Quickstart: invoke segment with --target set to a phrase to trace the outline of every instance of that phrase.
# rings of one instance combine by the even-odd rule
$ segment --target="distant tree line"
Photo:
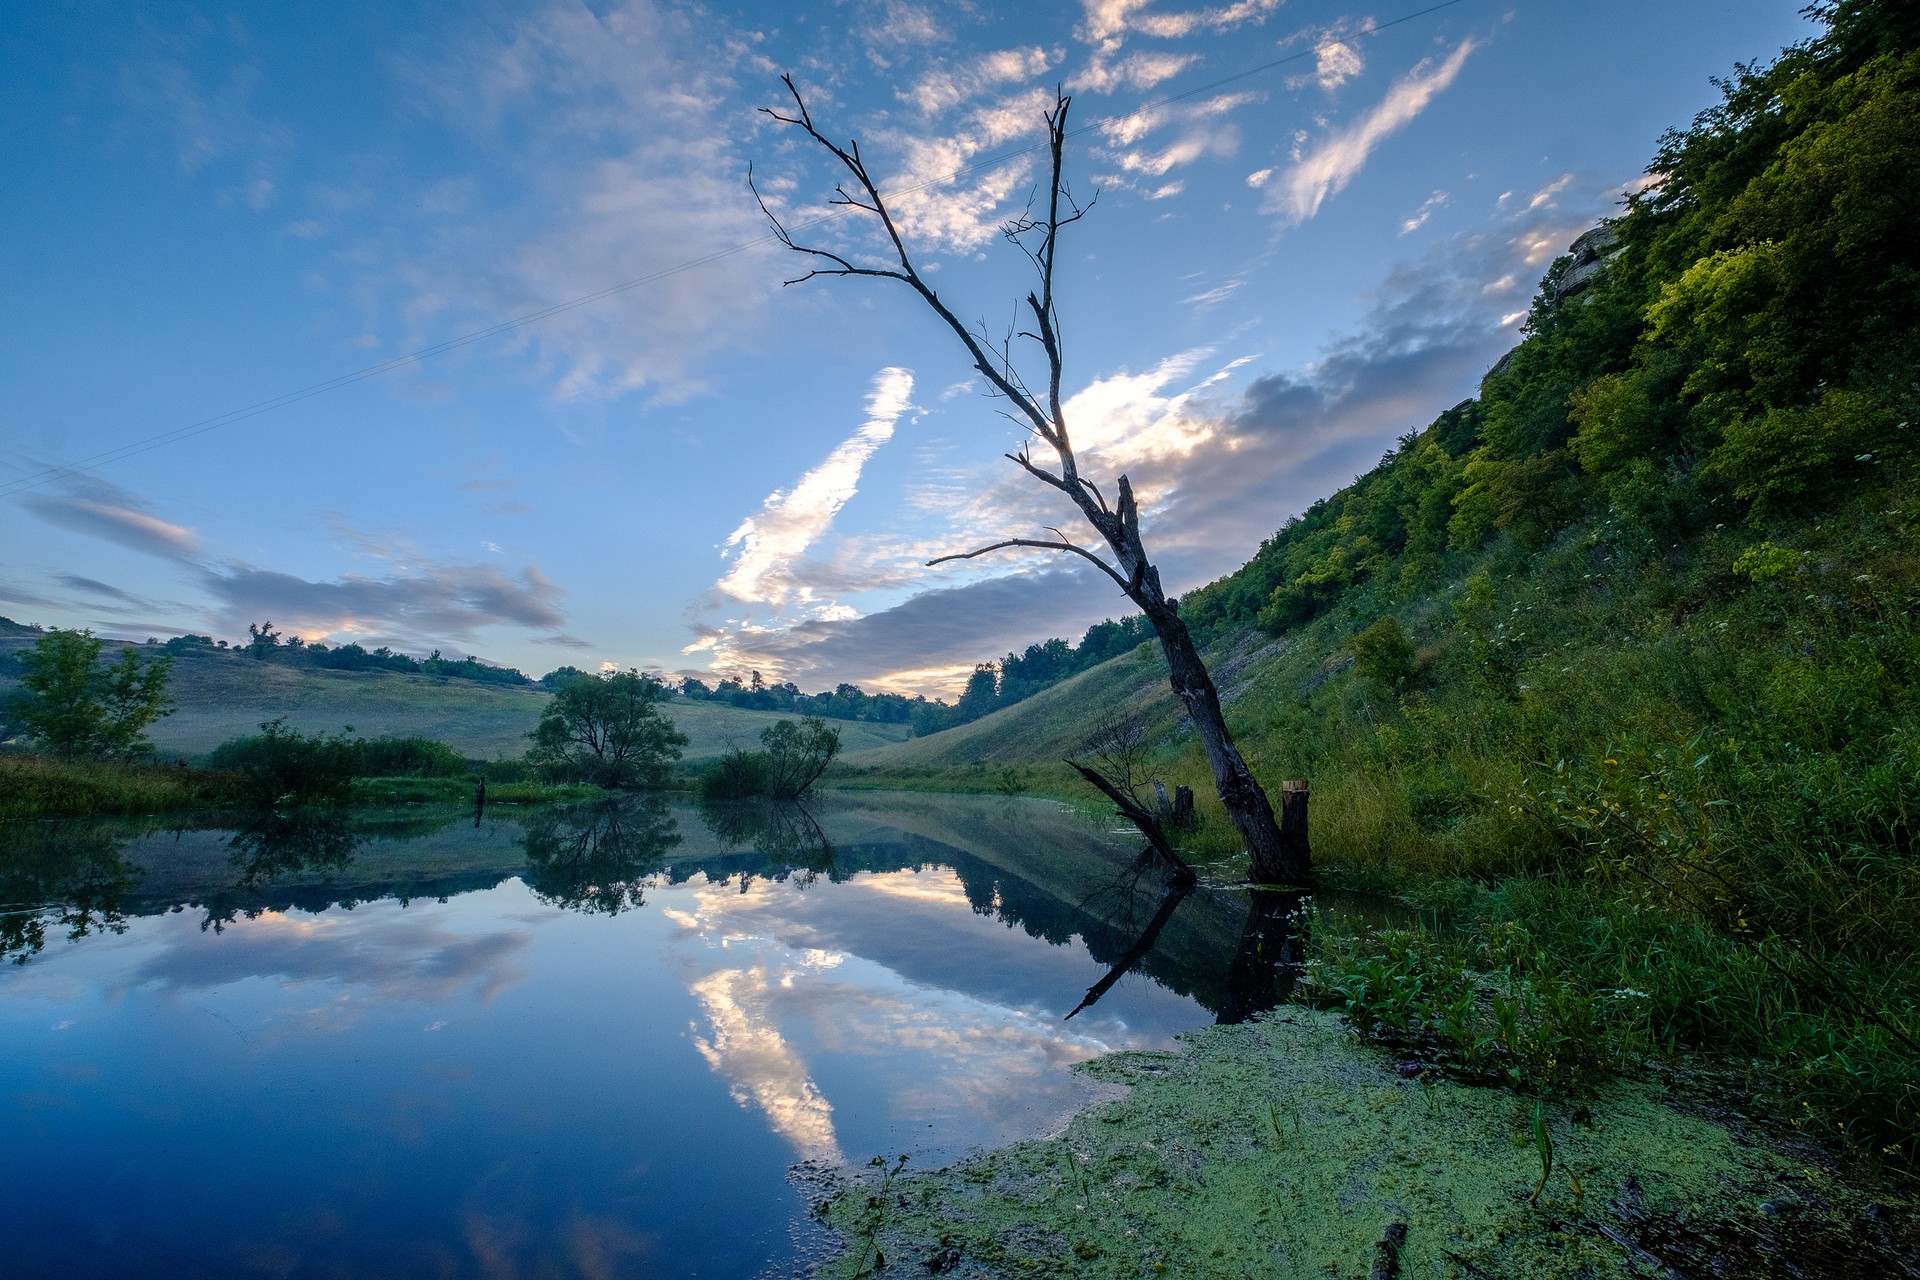
[[[249,626],[249,642],[235,645],[203,635],[185,634],[159,644],[168,655],[181,656],[219,652],[243,653],[257,660],[322,669],[349,671],[389,671],[502,685],[529,687],[537,683],[516,668],[485,663],[472,654],[460,659],[445,658],[437,648],[427,658],[416,658],[384,646],[369,650],[355,642],[333,647],[318,641],[311,642],[276,631],[271,620]]]
[[[1055,684],[1110,659],[1131,652],[1155,635],[1151,624],[1144,616],[1136,615],[1118,620],[1106,619],[1088,628],[1078,646],[1058,637],[1030,645],[1021,653],[1009,653],[998,663],[978,663],[956,704],[926,703],[916,707],[912,722],[920,736],[974,721],[998,709],[1015,704]]]

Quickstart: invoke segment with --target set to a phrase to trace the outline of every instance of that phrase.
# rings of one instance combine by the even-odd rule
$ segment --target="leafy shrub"
[[[233,739],[214,749],[209,762],[212,768],[236,772],[242,777],[241,793],[246,801],[258,806],[297,805],[341,802],[349,796],[358,761],[359,742],[345,735],[310,735],[288,728],[283,717],[262,724],[260,734]]]
[[[535,746],[528,752],[528,760],[554,781],[576,780],[606,787],[656,786],[664,781],[670,763],[679,758],[688,740],[659,709],[669,695],[662,683],[635,670],[597,675],[563,678],[531,735]]]
[[[385,737],[361,741],[356,746],[355,774],[364,777],[463,777],[472,772],[468,762],[452,748],[438,741],[417,736],[401,738]]]
[[[716,801],[765,796],[770,793],[770,763],[765,753],[734,747],[707,766],[700,776],[699,792],[704,799]]]
[[[1771,408],[1760,414],[1736,417],[1724,427],[1724,441],[1712,456],[1711,468],[1730,482],[1737,497],[1752,503],[1757,515],[1771,515],[1828,492],[1875,464],[1898,440],[1898,413],[1862,393],[1833,389],[1808,408]]]
[[[701,776],[699,788],[704,799],[721,800],[762,797],[778,800],[795,800],[810,790],[839,751],[839,732],[816,717],[805,717],[799,724],[783,719],[761,731],[762,751],[754,752],[735,747],[709,766]]]
[[[1386,615],[1352,638],[1348,646],[1355,660],[1355,670],[1362,676],[1376,681],[1390,692],[1397,693],[1407,690],[1417,671],[1417,650],[1399,623],[1392,615]]]

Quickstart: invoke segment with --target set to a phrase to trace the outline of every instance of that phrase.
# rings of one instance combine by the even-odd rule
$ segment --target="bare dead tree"
[[[1045,549],[1081,556],[1110,578],[1152,623],[1168,663],[1171,688],[1180,699],[1207,755],[1221,800],[1248,849],[1256,881],[1303,883],[1311,871],[1303,853],[1284,843],[1271,804],[1231,738],[1211,676],[1143,546],[1137,504],[1127,475],[1115,479],[1111,505],[1098,485],[1081,473],[1063,408],[1064,338],[1054,290],[1059,234],[1088,212],[1070,193],[1063,166],[1070,98],[1061,91],[1043,117],[1048,130],[1051,168],[1043,215],[1030,211],[1002,227],[1005,237],[1029,257],[1038,280],[1023,302],[1032,327],[996,341],[985,329],[965,325],[922,276],[855,140],[843,147],[821,134],[791,76],[782,77],[793,103],[792,111],[762,108],[775,121],[801,130],[845,170],[831,203],[871,216],[883,231],[888,245],[887,265],[862,265],[836,251],[797,242],[754,186],[754,193],[782,245],[812,260],[810,270],[784,283],[796,284],[821,276],[867,277],[898,282],[913,290],[963,346],[975,369],[1012,407],[1009,415],[1052,453],[1053,469],[1032,457],[1032,441],[1008,458],[1038,481],[1064,494],[1103,540],[1113,562],[1052,528],[1050,539],[1010,538],[927,562],[931,565],[972,558],[1009,548]],[[1015,337],[1034,342],[1042,353],[1044,374],[1037,387],[1022,375],[1012,355]]]

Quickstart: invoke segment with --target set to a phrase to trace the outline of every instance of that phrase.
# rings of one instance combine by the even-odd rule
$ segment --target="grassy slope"
[[[1155,745],[1156,769],[1170,780],[1193,784],[1197,793],[1211,792],[1191,775],[1198,766],[1197,746],[1181,725],[1180,707],[1168,688],[1165,663],[1156,649],[1144,646],[973,722],[924,737],[847,755],[847,772],[877,779],[964,778],[965,773],[1012,766],[1043,787],[1081,795],[1087,788],[1059,765],[1064,758],[1085,755],[1084,743],[1097,722],[1109,712],[1139,716]],[[1269,683],[1282,658],[1298,647],[1290,642],[1275,642],[1261,633],[1247,630],[1213,647],[1207,655],[1234,731],[1245,738],[1243,748],[1258,749],[1261,720],[1245,716],[1240,705],[1247,694]]]
[[[543,691],[392,672],[344,672],[299,668],[257,661],[236,653],[184,657],[176,661],[170,688],[178,709],[153,727],[149,735],[160,753],[200,759],[224,740],[255,731],[260,723],[283,715],[292,727],[309,732],[337,732],[350,725],[363,736],[418,735],[443,741],[471,759],[518,758],[549,696]],[[676,701],[668,704],[667,714],[691,740],[683,757],[691,762],[720,755],[732,739],[751,747],[764,727],[786,717],[776,713]],[[905,726],[836,721],[846,751],[861,751],[896,741],[911,731]],[[0,650],[30,647],[25,639],[0,640]],[[11,691],[14,681],[0,679],[0,697]]]

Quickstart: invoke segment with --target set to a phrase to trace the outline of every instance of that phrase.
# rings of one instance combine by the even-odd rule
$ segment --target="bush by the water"
[[[232,739],[216,748],[208,760],[211,769],[238,774],[243,799],[255,805],[335,803],[349,798],[355,778],[401,778],[440,779],[463,778],[472,772],[467,762],[448,745],[421,737],[362,739],[348,733],[311,735],[289,728],[282,717],[262,724],[260,733]]]
[[[700,777],[700,793],[708,800],[725,800],[761,797],[791,801],[809,792],[838,753],[840,744],[839,732],[817,717],[805,717],[798,723],[783,719],[761,731],[761,751],[749,751],[735,747],[709,766]]]
[[[307,734],[288,728],[283,717],[262,724],[260,733],[230,740],[211,752],[210,767],[239,775],[242,798],[255,805],[338,803],[350,795],[358,757],[356,740],[346,735]]]
[[[66,760],[20,752],[0,752],[0,821],[96,815],[156,813],[216,805],[228,800],[230,789],[228,779],[179,766],[125,761]]]

